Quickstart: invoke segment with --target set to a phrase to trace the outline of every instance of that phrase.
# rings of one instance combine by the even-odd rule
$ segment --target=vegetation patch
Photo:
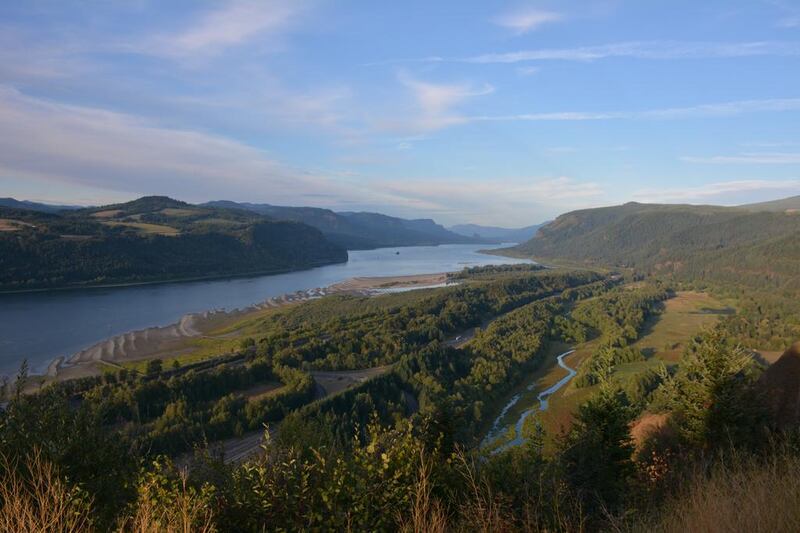
[[[99,211],[92,213],[92,217],[104,219],[110,218],[114,218],[124,213],[124,211],[120,209],[110,209],[106,210]]]
[[[716,324],[721,317],[728,315],[735,311],[707,293],[694,291],[681,291],[676,293],[674,297],[664,302],[664,308],[662,312],[649,318],[645,324],[641,338],[633,343],[634,347],[642,351],[648,358],[655,357],[667,362],[674,363],[678,360],[689,339],[704,329]]]
[[[169,236],[174,236],[180,234],[179,230],[170,226],[155,224],[136,222],[107,221],[102,223],[111,227],[123,227],[136,229],[145,234],[149,234]]]

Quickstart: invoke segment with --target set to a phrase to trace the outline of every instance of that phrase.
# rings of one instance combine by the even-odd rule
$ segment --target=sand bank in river
[[[184,315],[177,323],[129,332],[106,339],[74,354],[66,359],[58,358],[51,363],[47,372],[48,378],[67,379],[72,376],[101,372],[97,363],[108,364],[142,360],[162,356],[168,352],[176,353],[185,347],[185,340],[203,337],[227,323],[241,319],[252,313],[318,298],[331,294],[353,294],[369,296],[397,290],[407,290],[447,284],[447,273],[383,277],[363,277],[353,278],[327,287],[305,290],[270,298],[259,304],[242,309],[209,311]]]
[[[330,289],[341,291],[355,291],[374,290],[404,288],[422,288],[428,286],[436,286],[447,283],[447,273],[436,273],[432,274],[424,274],[400,276],[374,277],[357,277],[332,285]]]

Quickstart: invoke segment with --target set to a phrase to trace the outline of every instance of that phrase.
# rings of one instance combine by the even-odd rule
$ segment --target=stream
[[[539,393],[537,397],[539,404],[522,412],[515,425],[515,438],[492,451],[492,454],[500,453],[512,447],[521,445],[525,441],[522,432],[525,421],[530,414],[540,411],[545,411],[548,407],[548,397],[555,393],[570,381],[577,374],[576,370],[566,365],[563,359],[574,352],[576,350],[572,349],[561,354],[557,358],[557,362],[560,367],[567,371],[567,375],[563,377],[556,383]],[[492,428],[483,441],[482,446],[486,446],[497,439],[501,425],[502,420],[511,407],[513,407],[519,400],[521,395],[517,394],[509,400],[493,423]],[[535,385],[533,383],[527,387],[527,391],[532,391]]]

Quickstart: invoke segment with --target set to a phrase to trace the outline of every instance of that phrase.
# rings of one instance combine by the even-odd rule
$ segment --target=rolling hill
[[[127,203],[69,211],[56,214],[0,207],[0,290],[12,290],[228,276],[292,270],[347,260],[347,252],[341,247],[328,241],[319,230],[298,222],[278,221],[247,211],[197,206],[164,197],[146,197]]]
[[[58,205],[35,202],[23,200],[22,201],[10,197],[6,198],[0,198],[0,207],[5,207],[15,209],[25,209],[49,213],[56,213],[62,211],[80,209],[80,206],[66,205]]]
[[[336,212],[323,208],[275,206],[267,204],[240,203],[229,201],[214,201],[203,205],[215,207],[242,209],[268,216],[277,220],[286,220],[305,223],[320,230],[330,241],[348,249],[368,249],[382,247],[478,243],[491,243],[496,241],[461,235],[448,230],[430,219],[409,220],[376,213],[360,212]]]
[[[780,286],[786,284],[796,287],[800,284],[797,274],[800,270],[800,217],[790,212],[752,210],[748,207],[731,207],[627,203],[619,206],[580,210],[567,213],[540,229],[534,238],[512,249],[509,253],[546,260],[558,259],[587,264],[630,268],[642,273],[657,274],[671,274],[688,279],[711,279],[756,285]]]

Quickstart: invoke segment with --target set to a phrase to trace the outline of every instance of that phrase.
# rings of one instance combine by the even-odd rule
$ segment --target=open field
[[[391,365],[384,366],[352,371],[312,371],[311,374],[317,383],[323,390],[326,395],[335,394],[353,386],[360,384],[369,379],[387,372],[391,369]]]
[[[0,231],[9,232],[18,231],[25,227],[34,228],[35,225],[25,222],[19,220],[11,219],[4,219],[0,218]]]
[[[257,400],[276,394],[284,385],[277,381],[275,382],[271,382],[261,383],[251,388],[238,392],[249,400]]]
[[[640,349],[650,358],[654,356],[667,362],[677,362],[685,346],[687,339],[709,326],[717,322],[721,316],[734,313],[735,310],[709,295],[701,292],[686,291],[677,293],[675,297],[666,301],[663,313],[651,317],[645,324],[641,337],[633,346]]]
[[[411,288],[419,286],[439,285],[447,282],[447,273],[435,273],[431,274],[400,276],[372,277],[357,277],[332,285],[331,288],[340,291],[359,291],[380,289],[401,288]]]
[[[168,236],[174,236],[180,234],[180,231],[172,227],[164,225],[136,222],[105,221],[103,224],[114,227],[120,226],[129,227],[140,231],[146,234],[154,234]]]
[[[0,219],[0,231],[10,232],[17,231],[20,229],[18,222],[11,219]]]
[[[111,210],[107,210],[95,212],[90,216],[97,218],[113,218],[124,212],[119,209],[113,209]]]
[[[190,216],[198,214],[198,210],[193,209],[173,208],[164,208],[159,212],[168,216]]]
[[[734,311],[706,293],[692,292],[679,292],[675,297],[665,302],[664,310],[647,321],[641,337],[634,345],[645,352],[648,360],[618,365],[612,375],[612,380],[621,383],[651,368],[656,368],[662,364],[673,364],[678,361],[687,340],[702,329],[715,323],[723,315]],[[546,433],[546,449],[553,449],[557,437],[570,427],[573,415],[579,406],[598,390],[598,386],[579,388],[572,381],[550,397],[548,410],[538,414],[538,418]],[[597,347],[598,341],[594,340],[576,346],[576,351],[564,360],[570,367],[578,369],[583,362],[589,358]],[[545,375],[539,378],[537,388],[547,386],[558,380],[564,371],[551,363]]]

